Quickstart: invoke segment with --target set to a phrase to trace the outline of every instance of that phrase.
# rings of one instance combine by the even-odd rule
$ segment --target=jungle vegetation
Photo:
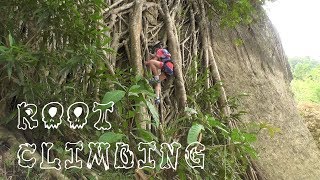
[[[76,142],[80,140],[87,144],[92,141],[109,142],[111,145],[118,141],[124,141],[134,148],[140,142],[180,142],[183,151],[190,142],[198,141],[205,145],[206,164],[204,169],[192,169],[181,159],[177,171],[163,170],[159,168],[139,170],[134,169],[121,171],[113,169],[106,171],[96,165],[93,170],[84,169],[61,170],[56,172],[44,171],[37,168],[28,170],[19,167],[14,159],[6,158],[1,167],[7,170],[1,175],[5,177],[39,179],[51,177],[77,179],[115,178],[130,179],[134,177],[138,179],[207,179],[257,179],[258,174],[251,159],[257,158],[257,154],[252,145],[256,140],[256,133],[267,125],[257,125],[249,131],[241,120],[241,115],[246,112],[238,110],[239,100],[244,96],[230,97],[225,93],[213,52],[210,25],[213,17],[218,17],[222,28],[232,28],[240,24],[254,23],[254,19],[261,11],[261,6],[265,1],[239,0],[234,1],[220,0],[164,0],[154,1],[134,0],[94,0],[82,1],[66,0],[62,1],[54,0],[37,1],[31,0],[12,0],[1,2],[0,14],[0,120],[2,133],[0,138],[3,145],[7,137],[15,137],[21,141],[39,144],[47,141],[56,142],[52,157],[69,157],[63,150],[65,142]],[[23,101],[36,104],[41,107],[52,101],[60,102],[66,107],[75,102],[80,101],[91,105],[95,101],[103,103],[115,101],[115,109],[109,118],[113,128],[108,131],[96,131],[91,120],[83,130],[72,130],[65,121],[57,130],[45,130],[41,121],[37,129],[22,131],[17,130],[17,105]],[[142,62],[147,61],[152,43],[161,40],[169,49],[175,62],[175,77],[162,83],[162,96],[163,102],[158,108],[153,104],[154,92],[146,79],[152,76]],[[19,143],[10,141],[7,150],[15,154]],[[88,153],[88,149],[86,146],[79,156],[86,160]],[[154,153],[153,157],[158,163],[160,157]],[[141,156],[141,153],[132,148],[136,156]],[[97,118],[97,114],[91,113],[90,118]],[[36,117],[41,120],[40,114]]]

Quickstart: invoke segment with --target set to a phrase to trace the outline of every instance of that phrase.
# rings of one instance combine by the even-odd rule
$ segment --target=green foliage
[[[194,107],[186,107],[185,114],[171,121],[163,130],[164,142],[170,142],[180,137],[181,148],[182,152],[192,142],[200,141],[206,148],[205,152],[206,158],[205,170],[197,169],[191,169],[184,160],[184,154],[180,153],[178,157],[179,161],[176,175],[181,178],[190,177],[197,179],[202,179],[209,177],[216,179],[240,179],[245,172],[250,158],[257,157],[257,153],[250,144],[256,141],[256,132],[250,132],[243,128],[239,129],[232,129],[227,124],[231,119],[222,118],[217,115],[212,115],[211,108],[207,107],[195,99],[189,98],[189,100]],[[136,144],[139,142],[148,142],[153,141],[157,142],[157,149],[160,149],[159,134],[142,129],[138,124],[131,126],[132,122],[137,122],[138,108],[145,107],[149,110],[152,119],[145,122],[152,125],[153,129],[159,129],[159,116],[157,111],[152,103],[154,96],[153,90],[148,84],[148,82],[140,77],[133,77],[129,75],[130,73],[119,72],[121,77],[115,84],[113,91],[108,92],[103,96],[116,101],[116,108],[114,113],[112,113],[112,132],[107,132],[90,138],[94,139],[97,138],[101,141],[112,143],[122,140],[131,144]],[[194,91],[188,91],[188,96],[191,97],[197,96],[207,103],[212,99],[217,100],[216,93],[213,88],[208,91],[204,89],[202,75],[198,74],[198,82],[189,84]],[[145,169],[146,172],[156,179],[161,179],[166,177],[166,170],[159,169],[161,158],[158,151],[156,153],[152,154],[152,158],[157,162],[155,169]],[[131,168],[123,177],[131,177],[134,172]],[[132,148],[137,157],[143,157],[142,153]],[[233,114],[231,118],[240,118],[242,112]],[[115,176],[120,174],[117,172],[109,171],[110,175]],[[204,97],[205,99],[200,97],[206,93],[211,93]],[[237,108],[235,103],[234,108]],[[114,154],[111,149],[111,154]]]
[[[106,133],[105,133],[99,137],[99,142],[106,142],[111,144],[112,143],[118,142],[120,141],[122,142],[123,137],[126,137],[122,134],[112,132],[108,132]]]
[[[294,79],[291,83],[292,88],[296,98],[299,102],[313,102],[320,103],[320,61],[314,60],[308,57],[304,57],[298,58],[296,57],[289,60]]]
[[[111,51],[104,47],[111,39],[105,35],[107,29],[101,24],[102,16],[101,12],[106,6],[103,1],[98,0],[90,1],[83,1],[76,3],[70,0],[64,1],[51,0],[47,1],[14,1],[2,2],[0,9],[1,14],[0,23],[0,66],[2,70],[0,73],[2,92],[1,101],[8,104],[14,98],[16,102],[25,101],[43,105],[52,100],[58,101],[67,104],[76,100],[90,103],[96,98],[100,96],[96,91],[97,77],[103,80],[109,79],[109,75],[105,74],[106,70],[104,66],[103,51]],[[101,81],[101,87],[106,87],[111,83],[107,81]],[[7,112],[11,111],[9,108]]]
[[[253,20],[253,15],[257,13],[257,9],[266,2],[265,0],[261,1],[241,0],[230,1],[224,0],[211,0],[207,2],[213,7],[207,10],[209,10],[209,16],[213,16],[213,12],[214,13],[222,17],[220,18],[222,27],[234,27],[239,24],[248,24],[252,22]]]
[[[296,65],[301,64],[307,64],[311,66],[312,68],[320,64],[319,60],[314,59],[310,57],[306,56],[307,57],[290,57],[289,59],[289,63],[293,71],[295,69]]]
[[[190,144],[194,142],[197,142],[198,141],[198,137],[200,134],[201,130],[205,130],[204,129],[203,125],[197,124],[193,124],[191,128],[189,130],[187,138],[187,143]]]
[[[197,169],[192,170],[187,167],[182,166],[178,171],[178,174],[186,174],[196,179],[202,179],[209,176],[212,179],[242,179],[242,176],[245,172],[250,158],[254,158],[258,157],[257,153],[254,149],[251,144],[257,140],[256,135],[260,130],[260,128],[243,128],[248,125],[241,125],[239,129],[232,129],[228,124],[230,120],[240,122],[241,116],[246,113],[240,110],[238,100],[248,95],[245,94],[236,97],[229,98],[230,106],[234,113],[229,117],[221,117],[219,112],[214,104],[216,103],[220,94],[216,85],[205,89],[205,87],[207,72],[202,73],[195,68],[191,68],[188,72],[187,76],[189,77],[186,88],[188,97],[188,105],[190,106],[185,109],[187,116],[180,119],[177,123],[179,125],[173,124],[169,126],[179,127],[181,133],[184,127],[188,129],[186,140],[187,144],[197,141],[201,139],[201,143],[205,145],[206,149],[205,154],[207,159],[211,159],[205,163],[206,168],[211,170],[204,171]]]
[[[130,73],[122,73],[118,72],[121,74],[122,78],[120,82],[115,83],[115,90],[108,92],[106,92],[102,101],[103,103],[107,103],[112,101],[116,104],[115,107],[114,118],[112,122],[112,129],[117,130],[119,133],[106,133],[100,136],[100,139],[112,138],[113,134],[116,138],[121,137],[129,137],[133,134],[126,134],[123,132],[129,132],[128,129],[130,128],[129,123],[134,122],[141,122],[138,115],[140,107],[144,107],[148,109],[152,115],[154,127],[158,127],[159,123],[159,116],[157,111],[152,103],[154,96],[153,89],[149,85],[147,81],[138,76],[130,76]],[[135,139],[139,139],[144,141],[148,141],[151,139],[156,139],[142,129],[141,129],[139,124],[136,124],[136,130],[139,134],[134,136]],[[146,121],[151,122],[151,119],[143,119]]]
[[[308,74],[311,70],[312,69],[312,65],[307,63],[300,63],[296,65],[294,69],[294,78],[301,80],[303,80]]]
[[[209,110],[208,108],[210,108],[205,104],[212,104],[216,102],[217,102],[219,95],[220,97],[220,92],[218,91],[219,87],[218,89],[219,83],[215,83],[217,84],[208,88],[202,88],[205,86],[206,80],[209,75],[208,73],[209,73],[208,69],[203,73],[205,74],[200,74],[198,70],[194,68],[190,68],[189,73],[188,71],[189,76],[187,77],[190,77],[186,83],[187,89],[186,87],[187,93],[187,97],[189,101],[188,104],[193,105],[200,109],[204,111]],[[193,78],[196,77],[198,78]]]
[[[238,46],[242,46],[244,43],[242,39],[241,38],[237,38],[234,42],[235,45]]]
[[[4,112],[7,118],[1,118],[0,124],[6,124],[7,127],[16,128],[16,121],[9,121],[17,119],[16,104],[24,101],[35,104],[39,107],[43,107],[47,103],[53,101],[61,102],[65,107],[77,101],[81,101],[91,104],[99,99],[106,92],[110,90],[111,81],[118,77],[112,77],[106,73],[107,69],[104,64],[104,52],[111,53],[110,49],[105,48],[110,41],[110,38],[106,36],[107,29],[103,23],[102,10],[106,8],[106,4],[101,0],[76,1],[71,0],[61,1],[56,0],[36,1],[27,0],[23,1],[13,0],[1,2],[0,11],[0,82],[1,92],[0,96],[1,106],[6,108]],[[55,141],[57,145],[55,152],[58,156],[63,155],[60,147],[63,147],[63,142],[70,141],[79,136],[84,143],[94,140],[98,140],[101,134],[100,132],[92,133],[93,122],[87,122],[90,124],[84,128],[81,136],[68,128],[65,120],[63,124],[59,130],[52,130],[48,131],[43,128],[38,128],[26,133],[26,138],[34,142],[49,141]],[[68,171],[69,177],[84,177],[78,172]],[[39,177],[34,174],[41,172],[32,170],[29,177]],[[38,111],[36,119],[40,120],[39,126],[43,127],[41,120],[40,114]],[[117,135],[122,132],[113,132]],[[89,152],[86,146],[85,152]],[[96,118],[94,114],[90,116]],[[17,178],[24,178],[21,172],[22,176]]]
[[[206,161],[206,167],[212,170],[207,171],[195,170],[188,173],[192,174],[195,177],[211,177],[215,179],[241,179],[241,174],[245,173],[246,166],[248,163],[248,157],[254,158],[258,156],[251,144],[256,141],[256,133],[245,132],[245,129],[233,129],[224,124],[222,121],[216,118],[209,114],[205,114],[198,110],[198,113],[193,115],[188,121],[194,121],[193,125],[189,128],[187,140],[188,144],[189,143],[199,140],[199,134],[202,133],[202,138],[201,143],[206,146],[206,159],[210,159],[210,161]]]
[[[159,115],[157,110],[153,104],[151,102],[147,101],[146,102],[148,108],[151,113],[156,125],[156,127],[159,127]]]
[[[102,100],[102,104],[103,103],[105,104],[110,102],[113,101],[111,102],[116,103],[120,101],[125,96],[126,92],[122,90],[115,90],[113,91],[107,92],[104,96]],[[104,106],[105,109],[106,107],[106,109],[110,107],[106,106]],[[110,106],[111,108],[111,103]]]
[[[262,123],[256,124],[252,123],[254,124],[250,124],[258,128],[258,131],[265,130],[263,129],[267,130],[267,131],[269,134],[272,139],[276,134],[276,133],[280,133],[281,131],[281,129],[277,127],[267,123]]]

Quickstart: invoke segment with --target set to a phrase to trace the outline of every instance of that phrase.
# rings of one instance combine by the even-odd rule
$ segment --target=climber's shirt
[[[171,55],[167,49],[158,49],[156,53],[156,56],[160,59],[162,63],[161,64],[161,71],[165,73],[170,76],[173,75],[174,66],[171,58]]]

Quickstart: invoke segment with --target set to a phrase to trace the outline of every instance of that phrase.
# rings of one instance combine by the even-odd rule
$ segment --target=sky
[[[320,62],[320,0],[276,0],[277,2],[269,3],[264,7],[267,11],[269,17],[279,33],[285,51],[288,57],[299,56],[309,56],[318,59]]]

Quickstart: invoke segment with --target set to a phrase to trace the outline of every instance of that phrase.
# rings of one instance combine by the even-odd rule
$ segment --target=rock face
[[[264,20],[260,20],[255,23],[230,30],[223,30],[219,29],[218,24],[213,24],[213,38],[215,55],[224,84],[228,95],[238,95],[241,93],[247,93],[251,96],[243,98],[242,103],[243,107],[248,113],[244,118],[251,122],[265,122],[282,129],[272,138],[265,132],[261,133],[255,146],[259,152],[260,158],[257,163],[260,176],[264,179],[319,179],[320,175],[319,150],[309,131],[298,113],[292,93],[290,89],[291,74],[288,63],[281,44],[280,39],[276,31],[266,16],[262,16]],[[234,39],[241,39],[241,45],[235,45]]]

